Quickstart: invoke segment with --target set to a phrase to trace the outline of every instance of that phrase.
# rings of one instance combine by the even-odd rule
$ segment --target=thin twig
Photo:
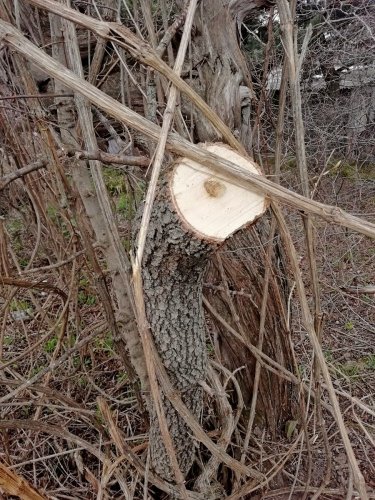
[[[15,180],[24,176],[32,172],[47,167],[47,160],[39,160],[28,165],[10,173],[0,178],[0,191],[2,191],[7,185]]]
[[[14,95],[10,96],[0,97],[0,100],[23,99],[36,98],[40,99],[41,98],[47,98],[64,97],[68,98],[74,97],[74,94],[61,94],[58,93],[54,94],[34,94]]]

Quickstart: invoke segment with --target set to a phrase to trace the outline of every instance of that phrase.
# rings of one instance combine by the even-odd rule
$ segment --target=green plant
[[[79,355],[74,355],[72,360],[74,368],[79,368],[81,365],[81,360]]]
[[[13,299],[11,302],[10,306],[10,310],[13,311],[18,311],[22,310],[24,311],[28,311],[32,310],[32,305],[29,301],[25,300],[21,300]]]
[[[28,265],[29,261],[28,259],[24,258],[20,258],[19,261],[19,263],[22,269],[23,269]]]
[[[345,363],[340,363],[338,364],[336,369],[338,373],[345,377],[350,378],[354,378],[358,376],[360,371],[361,371],[361,363],[356,361],[349,361]]]
[[[365,359],[365,364],[366,368],[373,370],[375,370],[375,354],[373,355],[371,355],[366,358]]]
[[[124,383],[128,381],[128,374],[125,372],[118,372],[117,375],[117,382],[120,383]]]
[[[23,249],[22,233],[24,228],[22,219],[12,219],[7,222],[6,226],[11,239],[12,245],[15,251],[18,252],[22,251]]]
[[[13,344],[14,340],[14,338],[13,337],[9,335],[5,335],[3,340],[3,344],[6,346],[9,346]]]
[[[75,345],[76,341],[76,335],[74,334],[70,334],[67,341],[68,347],[73,347]]]
[[[350,178],[348,179],[353,179],[357,177],[357,169],[356,165],[351,164],[347,163],[342,163],[339,170],[343,177]]]
[[[106,168],[103,175],[106,186],[109,192],[113,196],[117,196],[125,192],[126,188],[124,174],[119,170],[111,168]]]
[[[131,240],[128,238],[122,238],[122,242],[123,246],[127,252],[130,252],[132,246],[131,244]]]
[[[91,368],[92,366],[92,360],[90,355],[87,355],[83,356],[83,363],[86,368]]]
[[[58,212],[56,207],[52,205],[48,205],[46,209],[46,212],[49,218],[54,222],[58,221],[57,220],[57,218]]]
[[[84,376],[80,376],[77,381],[79,387],[84,388],[88,385],[88,381],[87,380]]]
[[[28,418],[30,417],[32,412],[31,409],[30,403],[28,404],[23,404],[23,406],[21,408],[21,413],[23,417],[24,418]]]
[[[98,404],[96,404],[95,411],[95,416],[97,420],[100,424],[104,424],[105,422],[104,418],[101,412]]]
[[[289,441],[291,440],[293,436],[297,434],[297,430],[298,422],[297,420],[290,420],[286,422],[285,427],[285,433]]]
[[[128,195],[124,193],[122,193],[119,197],[119,198],[117,202],[117,211],[123,215],[127,218],[131,218],[133,211],[132,209],[132,205]]]
[[[32,368],[30,372],[30,378],[34,377],[36,375],[43,370],[43,366],[36,366]]]
[[[214,347],[209,341],[206,345],[206,348],[208,355],[213,355],[214,353]]]
[[[351,321],[349,321],[344,324],[346,325],[344,325],[346,330],[349,331],[353,330],[354,328],[354,323]]]
[[[87,287],[89,284],[89,280],[88,278],[84,276],[85,277],[80,278],[79,283],[79,287],[82,288]]]
[[[299,374],[302,379],[306,377],[307,375],[307,368],[305,364],[299,364],[297,368]]]
[[[86,294],[86,292],[82,290],[78,292],[78,303],[81,305],[94,305],[96,302],[96,298],[95,296],[90,294]]]
[[[14,236],[22,231],[23,227],[23,224],[22,219],[10,219],[7,223],[6,225],[7,229],[11,236]]]
[[[331,363],[333,360],[333,355],[331,350],[329,349],[327,349],[323,351],[324,356],[326,361],[329,363]]]
[[[100,338],[96,339],[95,344],[96,348],[100,350],[102,350],[106,352],[113,352],[114,347],[114,343],[113,339],[112,334],[111,332],[107,332],[104,338]]]
[[[58,340],[57,337],[52,337],[52,338],[47,340],[47,341],[44,345],[44,351],[48,353],[53,353],[57,345]]]

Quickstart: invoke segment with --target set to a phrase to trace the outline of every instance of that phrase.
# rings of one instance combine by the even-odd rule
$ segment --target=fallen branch
[[[344,287],[340,289],[351,294],[375,294],[375,285],[368,285],[364,286]]]
[[[5,285],[9,285],[17,287],[32,289],[50,290],[58,294],[65,302],[67,298],[66,293],[59,288],[53,285],[43,281],[35,282],[28,281],[15,278],[2,276],[0,274],[0,284]]]
[[[63,94],[58,93],[54,94],[30,94],[14,95],[2,97],[0,97],[0,100],[24,99],[39,98],[37,99],[46,98],[54,98],[58,97],[69,98],[73,97],[73,94]]]

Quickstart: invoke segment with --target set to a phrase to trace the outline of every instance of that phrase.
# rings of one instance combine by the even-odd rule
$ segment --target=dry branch
[[[0,100],[4,100],[23,99],[33,99],[54,98],[59,97],[70,98],[74,96],[73,94],[61,94],[55,93],[53,94],[32,94],[14,95],[10,96],[0,97]]]
[[[46,167],[48,163],[44,160],[39,160],[8,174],[0,178],[0,191],[2,191],[7,185],[15,180],[24,176],[32,172]]]
[[[50,290],[56,293],[66,302],[67,297],[66,293],[62,290],[55,286],[45,282],[44,281],[34,282],[23,280],[11,277],[8,277],[0,275],[0,284],[5,285],[9,285],[17,287],[32,289],[46,290]]]
[[[264,177],[255,175],[233,163],[203,149],[198,145],[194,145],[177,134],[172,133],[168,135],[167,148],[180,155],[187,157],[211,168],[228,181],[251,190],[255,189],[263,192],[269,196],[305,213],[310,213],[321,217],[328,222],[336,223],[375,239],[375,224],[352,215],[339,208],[314,201],[276,184]],[[82,80],[43,52],[30,42],[12,25],[0,20],[0,36],[4,42],[70,88],[83,95],[93,103],[114,118],[125,123],[156,141],[160,134],[160,128],[149,121],[105,94],[92,85]]]
[[[149,44],[142,39],[138,38],[131,30],[121,24],[98,21],[92,18],[51,0],[28,0],[34,5],[47,10],[64,18],[91,30],[99,36],[113,42],[127,50],[131,55],[142,63],[151,67],[163,75],[176,86],[176,88],[188,96],[195,105],[211,122],[220,133],[225,141],[240,152],[245,153],[243,146],[237,141],[228,127],[196,92],[158,56],[157,51],[152,48]]]
[[[65,149],[61,152],[61,156],[67,154],[68,157],[74,157],[78,159],[97,160],[103,163],[109,164],[113,164],[125,166],[131,166],[148,167],[150,164],[150,159],[146,156],[137,156],[116,154],[112,154],[99,150],[95,152],[91,152],[84,150],[75,150],[69,147],[67,151]]]

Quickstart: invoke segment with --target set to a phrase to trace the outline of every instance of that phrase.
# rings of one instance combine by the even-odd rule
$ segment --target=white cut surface
[[[180,215],[191,230],[208,239],[224,240],[234,232],[242,227],[256,220],[267,208],[266,198],[262,193],[248,190],[232,184],[223,178],[218,176],[209,168],[186,158],[181,158],[174,170],[171,186],[174,202]],[[260,175],[260,170],[253,162],[234,151],[228,146],[221,144],[211,144],[205,146],[208,151],[216,154],[256,174]]]

